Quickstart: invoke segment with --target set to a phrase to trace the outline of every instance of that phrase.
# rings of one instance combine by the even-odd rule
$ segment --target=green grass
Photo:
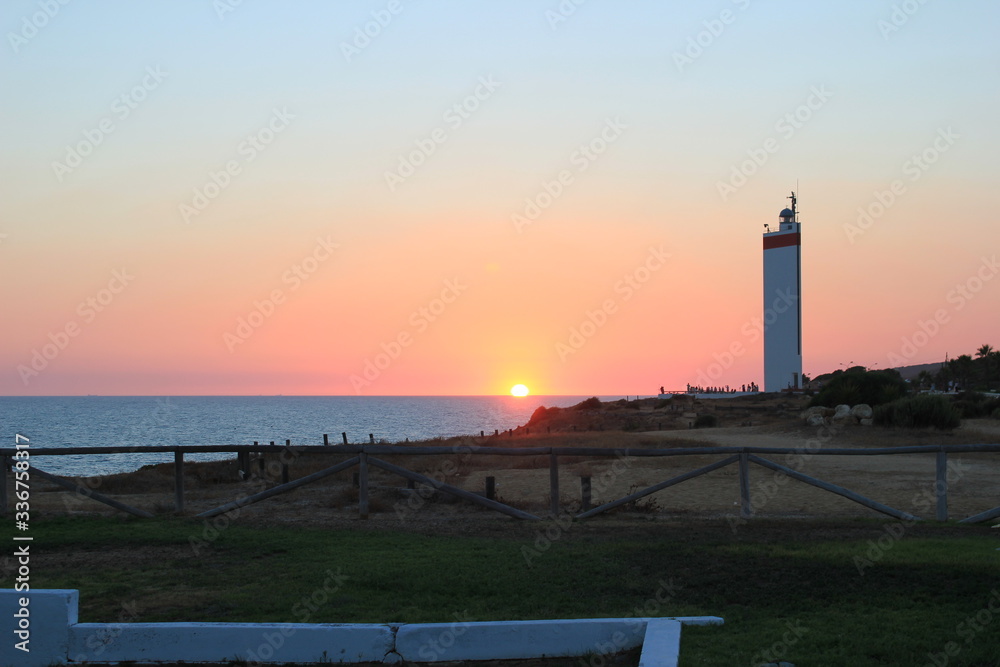
[[[984,615],[992,592],[1000,590],[1000,540],[983,527],[913,526],[899,540],[882,538],[887,548],[867,553],[886,531],[882,522],[749,522],[735,536],[724,522],[691,521],[689,525],[645,521],[576,523],[527,565],[523,554],[550,523],[534,524],[499,521],[502,528],[487,536],[438,536],[370,530],[328,530],[296,527],[250,528],[235,523],[196,555],[189,540],[202,534],[202,523],[181,519],[129,520],[98,518],[51,518],[32,523],[32,587],[80,589],[81,622],[115,622],[134,602],[137,621],[336,622],[417,622],[590,617],[712,615],[725,617],[726,626],[684,629],[681,665],[750,665],[765,661],[763,652],[774,647],[773,657],[800,665],[926,665],[952,641],[961,650],[947,665],[1000,666],[1000,592]],[[979,612],[982,626],[961,625]],[[859,575],[858,557],[872,561]],[[9,522],[0,533],[11,545]]]

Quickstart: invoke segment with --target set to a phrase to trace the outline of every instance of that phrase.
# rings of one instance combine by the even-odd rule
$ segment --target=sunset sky
[[[682,2],[383,0],[372,2],[189,0],[73,2],[12,0],[2,4],[0,163],[0,285],[3,320],[0,395],[286,394],[447,395],[505,393],[518,382],[537,394],[650,394],[707,378],[721,384],[761,383],[762,233],[798,186],[803,242],[804,371],[810,376],[854,364],[882,367],[939,361],[990,344],[1000,348],[997,157],[1000,153],[1000,3],[851,0],[835,3],[738,1]]]

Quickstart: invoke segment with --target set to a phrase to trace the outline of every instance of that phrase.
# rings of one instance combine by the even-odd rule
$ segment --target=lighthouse
[[[796,194],[791,192],[791,208],[784,208],[779,214],[778,229],[772,230],[770,225],[766,225],[763,237],[763,259],[764,391],[772,392],[801,388],[802,368],[801,260],[801,236],[796,207]]]

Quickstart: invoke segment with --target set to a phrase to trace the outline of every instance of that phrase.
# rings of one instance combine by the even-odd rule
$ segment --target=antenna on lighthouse
[[[788,197],[791,201],[791,208],[793,215],[793,221],[798,222],[797,217],[797,210],[796,205],[797,201],[796,192],[792,191],[790,196]]]

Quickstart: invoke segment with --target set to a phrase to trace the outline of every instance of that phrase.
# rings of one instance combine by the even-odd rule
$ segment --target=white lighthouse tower
[[[764,390],[770,392],[801,388],[802,381],[802,337],[801,292],[801,243],[800,224],[797,217],[795,192],[791,192],[791,208],[784,208],[779,215],[778,230],[771,230],[771,225],[765,225],[766,230],[763,236],[764,312]]]

